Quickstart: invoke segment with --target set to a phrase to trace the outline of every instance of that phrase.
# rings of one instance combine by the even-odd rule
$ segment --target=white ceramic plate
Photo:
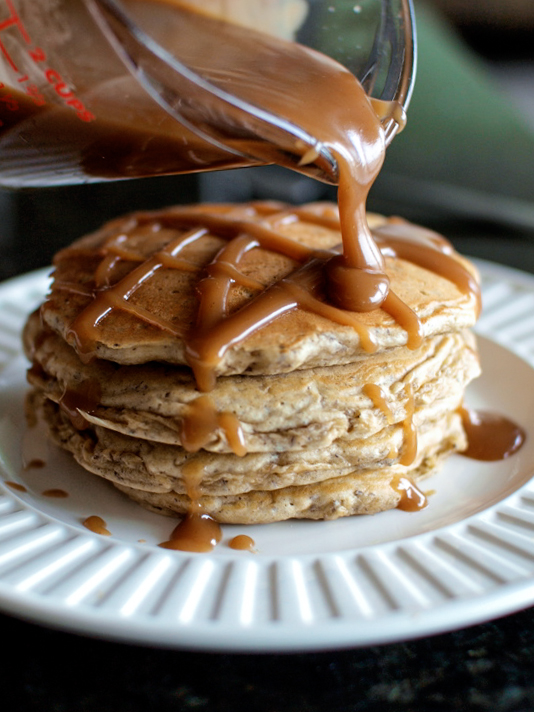
[[[502,615],[534,604],[534,436],[510,459],[496,463],[479,463],[454,455],[443,471],[425,483],[426,490],[435,490],[426,509],[415,514],[396,510],[371,517],[350,518],[332,522],[293,522],[253,527],[224,526],[224,541],[210,554],[190,554],[159,549],[156,545],[169,537],[173,521],[141,510],[106,483],[84,472],[65,454],[50,447],[44,468],[23,470],[25,362],[20,350],[20,329],[27,313],[38,304],[49,283],[44,271],[0,284],[0,609],[32,621],[105,638],[162,646],[220,651],[304,651],[392,642],[450,630]],[[534,278],[509,269],[479,262],[483,277],[484,314],[478,326],[484,375],[469,387],[467,405],[494,409],[512,418],[532,434],[534,411]],[[81,525],[88,515],[100,515],[107,523],[112,537],[96,536]],[[247,533],[256,541],[257,553],[231,550],[227,542],[237,533]],[[68,491],[68,499],[53,499],[42,494],[51,487]],[[43,442],[24,444],[25,454],[42,455]],[[7,482],[20,483],[27,491],[15,491]]]

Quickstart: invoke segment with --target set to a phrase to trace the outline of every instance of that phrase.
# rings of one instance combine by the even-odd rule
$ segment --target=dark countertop
[[[500,620],[453,633],[411,642],[339,652],[257,656],[177,652],[110,643],[52,631],[5,617],[1,619],[4,645],[9,646],[7,667],[3,664],[2,709],[17,712],[52,710],[58,712],[160,712],[184,710],[223,712],[245,709],[257,712],[385,712],[392,710],[447,712],[457,709],[496,712],[525,712],[534,708],[534,613],[531,609]],[[18,642],[20,655],[13,653]]]
[[[0,668],[2,709],[7,712],[32,710],[62,712],[139,712],[175,710],[205,710],[223,712],[244,708],[260,712],[375,712],[391,710],[444,711],[455,709],[501,712],[525,712],[534,708],[534,609],[528,609],[495,621],[425,639],[352,650],[285,655],[215,654],[155,649],[104,641],[52,630],[7,616],[0,616],[2,637],[8,660]],[[105,185],[46,191],[41,194],[0,194],[3,248],[2,279],[47,264],[53,252],[82,231],[79,224],[80,213],[88,230],[96,226],[94,215],[110,216],[130,209],[170,203],[177,192],[184,201],[196,198],[196,187],[188,181],[162,182],[152,194],[152,185],[139,183],[122,191]],[[463,252],[534,272],[534,235],[498,226],[450,220],[433,226],[441,229]]]

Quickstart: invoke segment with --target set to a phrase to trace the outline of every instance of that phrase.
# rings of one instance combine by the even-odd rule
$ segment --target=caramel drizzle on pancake
[[[403,443],[399,453],[391,452],[389,456],[393,458],[399,457],[399,464],[407,466],[411,465],[415,460],[417,453],[417,430],[414,423],[415,403],[412,384],[409,383],[405,385],[404,391],[406,396],[405,415],[401,423],[403,435]],[[371,383],[367,383],[362,388],[363,393],[372,401],[374,406],[381,411],[386,418],[388,425],[392,424],[393,420],[393,414],[386,398],[384,390],[378,385]]]
[[[399,461],[400,465],[410,465],[414,462],[417,452],[417,430],[414,423],[415,401],[412,384],[409,383],[405,385],[405,391],[407,398],[407,402],[405,408],[405,416],[402,425],[404,440]]]
[[[371,332],[355,312],[333,305],[327,295],[326,272],[329,264],[341,254],[341,246],[327,250],[315,250],[283,235],[279,229],[281,225],[297,221],[340,230],[340,221],[332,207],[318,204],[304,208],[268,202],[250,204],[245,219],[242,210],[237,217],[232,206],[215,206],[210,213],[200,207],[169,210],[130,217],[126,223],[116,225],[116,234],[110,236],[99,250],[102,259],[95,272],[93,286],[80,288],[68,282],[55,281],[51,290],[63,290],[89,296],[91,301],[71,323],[66,336],[84,362],[94,358],[101,323],[114,309],[127,312],[136,319],[185,340],[186,358],[195,375],[199,391],[210,391],[215,385],[217,367],[227,349],[292,309],[302,309],[357,330],[364,351],[373,352],[377,347]],[[413,262],[449,279],[479,304],[480,292],[475,277],[453,256],[450,244],[435,234],[400,221],[394,220],[372,232],[383,255],[397,257]],[[198,273],[198,308],[196,325],[191,329],[148,311],[130,298],[160,270],[175,269]],[[273,284],[264,285],[242,273],[240,263],[245,253],[255,249],[269,250],[291,259],[296,265],[291,273]],[[420,318],[390,290],[381,307],[408,332],[408,348],[416,349],[423,339]],[[136,230],[149,224],[155,232],[163,228],[183,231],[147,257],[128,242]],[[196,264],[187,258],[187,247],[211,234],[228,242],[208,264]],[[234,285],[256,292],[255,296],[238,311],[228,315],[228,296]],[[84,248],[74,246],[59,252],[56,264],[71,255],[84,254]],[[132,265],[130,271],[120,279],[114,280],[114,271],[119,263]]]
[[[473,275],[459,260],[455,258],[451,244],[441,236],[430,231],[397,218],[389,221],[387,225],[376,228],[373,232],[376,241],[384,255],[405,260],[413,263],[445,278],[453,282],[462,293],[472,296],[475,300],[477,308],[477,315],[481,310],[481,291],[476,279]]]
[[[211,398],[207,395],[201,395],[192,401],[188,406],[186,415],[183,419],[181,426],[180,437],[183,448],[189,452],[196,452],[203,448],[211,439],[218,429],[222,429],[233,452],[239,456],[244,456],[247,452],[243,431],[238,419],[232,412],[218,412]]]
[[[73,426],[79,430],[84,430],[89,424],[83,414],[94,415],[101,400],[101,387],[99,382],[95,380],[87,380],[78,384],[75,389],[65,389],[59,401],[59,405],[61,409],[69,418]]]
[[[367,383],[362,388],[363,393],[373,402],[373,405],[381,411],[385,417],[389,426],[393,421],[393,414],[390,406],[387,400],[384,389],[376,384],[372,383]]]
[[[195,552],[209,552],[222,540],[222,528],[205,509],[201,501],[201,489],[205,468],[201,461],[192,458],[181,467],[181,474],[189,501],[186,514],[180,522],[172,531],[169,539],[159,544],[160,547],[168,549]],[[182,422],[180,435],[182,444],[185,450],[191,453],[198,452],[208,443],[218,430],[222,429],[233,452],[239,456],[244,456],[247,451],[242,428],[236,416],[228,412],[218,412],[210,396],[205,394],[197,397],[189,405]]]

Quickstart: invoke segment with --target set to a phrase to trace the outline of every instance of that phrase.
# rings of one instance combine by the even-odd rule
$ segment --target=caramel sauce
[[[415,459],[417,452],[417,431],[413,419],[415,408],[415,403],[412,386],[409,382],[405,387],[405,391],[407,396],[406,413],[402,424],[404,440],[399,461],[400,465],[411,465]]]
[[[403,476],[397,476],[391,481],[391,486],[400,496],[400,500],[397,505],[397,509],[410,512],[419,511],[427,506],[427,498],[423,492],[416,486],[410,478]]]
[[[204,553],[211,551],[222,538],[222,531],[220,526],[211,516],[204,512],[201,506],[197,503],[191,506],[187,514],[171,533],[169,540],[158,545],[162,548],[191,552]]]
[[[83,526],[92,532],[99,535],[106,536],[111,536],[110,532],[107,528],[106,522],[99,516],[95,515],[91,515],[82,522]]]
[[[406,330],[408,338],[407,341],[407,347],[412,350],[416,350],[422,343],[423,338],[422,327],[420,320],[416,313],[410,308],[395,294],[390,290],[382,307],[396,322]]]
[[[205,14],[185,5],[151,1],[149,13],[144,2],[127,1],[135,17],[142,17],[142,27],[158,39],[164,30],[174,37],[167,48],[182,62],[220,90],[230,92],[242,102],[268,112],[289,129],[276,133],[276,139],[263,139],[249,129],[250,118],[228,101],[224,113],[206,110],[204,120],[221,140],[214,144],[202,139],[163,111],[128,74],[94,87],[88,96],[78,95],[78,101],[87,109],[82,116],[70,110],[48,106],[45,96],[36,101],[8,88],[9,106],[0,114],[0,148],[12,172],[18,164],[44,168],[50,146],[58,154],[49,158],[62,166],[69,160],[72,171],[99,178],[115,178],[206,170],[224,167],[277,163],[338,183],[344,251],[325,269],[333,300],[340,307],[364,311],[379,307],[387,295],[389,283],[382,256],[366,223],[365,206],[367,195],[384,161],[385,137],[380,118],[388,115],[402,122],[402,112],[378,102],[374,106],[356,78],[347,69],[325,55],[294,42],[282,40]],[[184,105],[204,104],[205,96],[191,87],[191,95],[184,98]],[[128,95],[129,112],[119,104]],[[32,150],[36,155],[33,163],[28,163]],[[107,295],[113,309],[113,292]]]
[[[252,538],[247,535],[238,535],[229,540],[229,547],[235,550],[242,550],[246,551],[255,552],[255,542]]]
[[[387,119],[392,118],[398,126],[398,132],[401,132],[405,128],[407,119],[406,112],[403,106],[398,103],[394,102],[380,100],[375,98],[371,98],[371,102],[376,113],[380,120],[383,121]]]
[[[294,42],[286,42],[179,6],[167,7],[157,3],[143,26],[157,33],[157,13],[179,23],[181,37],[179,53],[189,68],[200,69],[203,77],[252,105],[260,107],[302,129],[317,141],[315,149],[292,138],[286,146],[276,146],[277,152],[273,155],[272,146],[256,146],[251,151],[250,138],[231,143],[233,147],[269,162],[287,163],[287,156],[293,154],[292,164],[298,170],[322,160],[317,146],[328,150],[337,164],[338,199],[342,222],[343,254],[327,268],[328,279],[343,285],[341,290],[333,289],[334,299],[340,306],[365,310],[378,307],[387,294],[389,279],[385,273],[383,258],[372,237],[366,221],[365,204],[368,192],[383,163],[385,150],[384,132],[377,111],[384,115],[400,115],[394,109],[388,112],[384,104],[374,107],[359,83],[349,71],[328,57]],[[230,125],[238,125],[245,134],[247,128],[241,116],[229,105],[228,116],[220,117],[219,131]],[[136,3],[130,1],[130,7],[135,13]],[[218,37],[215,51],[213,37]]]
[[[52,489],[43,490],[42,495],[50,498],[59,498],[57,499],[66,498],[70,495],[63,489],[52,488]]]
[[[461,455],[480,461],[496,461],[506,459],[520,449],[526,438],[524,430],[514,422],[502,415],[486,411],[479,411],[462,406],[459,411],[462,419],[462,423],[467,436],[468,448]]]
[[[34,458],[27,463],[24,468],[25,470],[34,469],[41,469],[45,467],[47,463],[43,460],[39,458]]]
[[[69,389],[64,392],[59,402],[59,405],[62,411],[67,414],[73,426],[79,430],[84,430],[88,425],[87,419],[83,416],[83,412],[93,414],[96,410],[100,402],[101,394],[101,388],[99,382],[87,380],[77,385],[76,389]]]
[[[12,481],[5,481],[5,484],[12,489],[19,492],[24,493],[28,491],[26,487],[23,485],[19,483]]]
[[[202,395],[193,400],[188,406],[188,412],[182,421],[180,434],[182,445],[187,452],[196,452],[202,448],[208,443],[219,428],[223,431],[233,452],[241,457],[247,453],[243,431],[239,422],[235,415],[229,412],[219,413],[208,395]]]
[[[198,460],[192,459],[185,462],[182,466],[182,475],[185,482],[188,495],[192,500],[199,498],[199,490],[204,473],[204,467]]]
[[[158,544],[162,548],[192,552],[203,553],[211,551],[222,538],[222,530],[219,524],[204,509],[200,501],[200,487],[204,471],[202,464],[192,458],[182,466],[182,476],[190,502],[185,516],[173,530],[168,541]],[[195,434],[197,444],[201,442]]]
[[[372,401],[374,406],[380,410],[386,418],[388,424],[391,424],[393,420],[393,415],[384,391],[380,386],[372,383],[366,383],[362,389],[363,393]]]
[[[451,244],[440,235],[430,230],[412,224],[399,218],[389,221],[386,225],[375,228],[373,232],[376,241],[386,256],[400,258],[418,265],[447,279],[455,284],[461,292],[475,300],[478,314],[481,309],[481,291],[475,275],[453,256],[453,250]]]

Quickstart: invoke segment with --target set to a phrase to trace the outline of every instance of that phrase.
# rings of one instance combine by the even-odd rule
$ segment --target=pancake
[[[337,206],[323,203],[297,207],[268,202],[240,205],[204,205],[125,215],[57,254],[52,289],[41,308],[28,318],[23,337],[25,352],[30,360],[28,410],[46,423],[51,439],[88,471],[107,480],[139,504],[164,514],[184,516],[196,508],[224,523],[266,523],[292,518],[330,519],[355,514],[370,514],[400,506],[404,496],[399,480],[412,487],[467,444],[459,412],[467,385],[480,373],[475,337],[470,331],[480,307],[476,270],[440,236],[394,217],[369,216],[369,223],[384,258],[390,293],[380,307],[355,313],[335,306],[326,267],[341,254]]]
[[[210,367],[214,376],[242,374],[277,374],[299,369],[348,364],[370,352],[408,344],[411,331],[382,308],[358,314],[330,307],[332,319],[310,308],[293,308],[261,321],[261,328],[245,328],[241,323],[250,311],[252,322],[259,324],[258,312],[269,299],[275,298],[282,279],[292,276],[318,254],[320,263],[337,253],[341,239],[336,207],[327,203],[298,209],[270,202],[240,205],[207,205],[130,215],[107,224],[102,229],[78,241],[56,256],[52,290],[40,313],[46,324],[74,347],[82,359],[97,357],[123,364],[142,364],[151,360],[194,367],[200,339],[205,331],[210,331]],[[391,290],[418,318],[421,338],[473,326],[479,309],[471,291],[462,291],[456,282],[411,261],[387,255],[391,250],[384,250]],[[432,232],[375,216],[370,218],[376,239],[391,242],[390,237],[431,245],[442,262],[475,273],[473,268]],[[208,312],[207,323],[199,321],[199,278],[205,283],[226,269],[230,286],[224,296],[209,294],[202,310]],[[259,242],[274,249],[248,247]],[[243,242],[242,253],[237,248],[234,237]],[[325,302],[320,288],[317,301]],[[224,253],[229,244],[234,254]]]

